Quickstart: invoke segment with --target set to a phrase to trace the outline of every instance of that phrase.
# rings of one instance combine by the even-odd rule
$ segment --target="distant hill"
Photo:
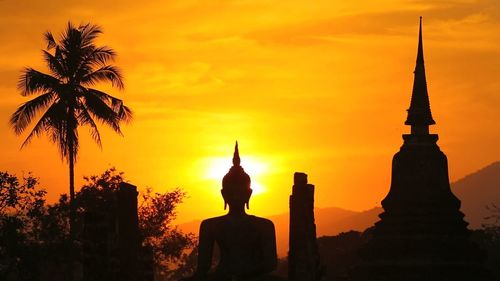
[[[376,208],[362,212],[357,212],[334,207],[327,208],[315,208],[315,218],[317,230],[317,236],[334,235],[351,230],[358,230],[362,231],[372,225],[377,220],[377,215],[381,212],[381,208]],[[288,238],[289,220],[289,213],[284,213],[284,214],[268,217],[274,222],[276,229],[278,256],[286,256],[287,254],[289,237]]]
[[[372,225],[377,219],[377,215],[383,210],[380,208],[375,208],[362,212],[357,212],[334,207],[327,208],[315,208],[315,217],[317,228],[317,236],[335,235],[341,232],[345,232],[351,230],[355,230],[362,231]],[[281,214],[267,217],[275,223],[278,254],[281,258],[287,255],[288,245],[288,239],[289,217],[288,213]],[[180,229],[185,232],[191,232],[197,234],[199,230],[200,221],[198,220],[179,225]]]
[[[500,162],[497,161],[451,184],[453,192],[462,202],[462,210],[466,215],[466,219],[470,224],[470,228],[479,228],[488,214],[486,206],[495,203],[500,206]],[[327,208],[315,208],[315,217],[318,237],[325,236],[331,236],[351,230],[362,231],[371,226],[378,220],[378,215],[383,211],[381,207],[376,207],[365,211],[359,212],[333,207]],[[289,217],[288,213],[281,214],[269,217],[274,223],[276,228],[278,254],[281,258],[287,255],[288,243],[288,235]],[[200,221],[194,221],[179,225],[180,229],[186,232],[198,233]]]
[[[462,202],[462,212],[466,215],[465,219],[469,222],[471,228],[480,228],[482,224],[486,222],[484,218],[489,215],[489,211],[485,208],[493,203],[500,207],[500,161],[497,161],[473,173],[468,175],[452,184],[452,189],[454,193]]]

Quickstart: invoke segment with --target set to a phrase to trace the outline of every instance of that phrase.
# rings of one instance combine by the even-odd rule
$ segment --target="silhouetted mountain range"
[[[333,235],[351,230],[355,230],[362,231],[371,226],[378,218],[378,214],[382,213],[382,209],[378,207],[368,210],[360,212],[352,211],[334,207],[327,208],[315,208],[315,217],[317,233],[318,237],[322,236]],[[274,222],[276,230],[278,254],[281,257],[287,255],[289,236],[288,238],[289,218],[289,214],[287,213],[268,217]]]
[[[462,206],[461,210],[466,214],[466,221],[470,223],[470,228],[478,228],[485,222],[484,219],[488,214],[487,205],[495,204],[500,205],[500,161],[497,161],[451,184],[453,192],[462,202]],[[381,207],[375,207],[366,211],[358,212],[335,207],[315,208],[315,217],[318,237],[325,236],[331,236],[351,230],[362,231],[371,226],[378,220],[378,215],[383,211]],[[268,217],[275,223],[278,252],[279,257],[287,256],[288,238],[289,212]],[[197,220],[179,225],[180,229],[185,232],[191,232],[197,234],[199,229],[200,221]]]
[[[471,228],[478,228],[487,221],[484,219],[490,214],[486,207],[492,204],[500,205],[500,160],[493,163],[473,173],[468,175],[452,184],[452,189],[455,194],[462,202],[461,211],[466,215],[465,219],[469,223]]]
[[[315,217],[317,228],[317,236],[333,235],[350,230],[355,230],[362,231],[372,225],[378,218],[378,214],[381,213],[381,208],[375,208],[361,212],[357,212],[334,207],[327,208],[315,208]],[[278,254],[281,257],[287,255],[288,243],[289,213],[285,213],[268,217],[268,218],[274,222],[276,230]],[[180,229],[185,232],[191,232],[197,234],[199,230],[200,220],[190,222],[179,225]]]

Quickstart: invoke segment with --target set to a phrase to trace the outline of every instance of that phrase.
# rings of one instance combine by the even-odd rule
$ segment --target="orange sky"
[[[367,209],[379,204],[389,188],[391,159],[402,143],[401,135],[409,130],[403,125],[410,99],[417,44],[418,16],[424,16],[424,49],[432,112],[437,124],[431,130],[440,134],[439,145],[448,156],[451,181],[455,180],[500,158],[500,2],[495,0],[406,1],[400,0],[364,1],[279,1],[257,0],[236,1],[206,0],[138,1],[28,1],[0,0],[0,159],[0,169],[20,174],[32,171],[47,189],[51,200],[67,190],[67,167],[61,160],[56,147],[45,138],[38,139],[25,149],[18,150],[24,138],[14,135],[8,124],[8,117],[24,99],[15,88],[20,71],[25,65],[46,71],[42,62],[43,34],[47,29],[59,35],[69,19],[74,23],[89,22],[102,25],[104,33],[97,42],[113,47],[118,53],[117,65],[124,71],[126,91],[109,90],[122,99],[135,111],[135,121],[123,127],[125,137],[119,137],[103,127],[103,151],[92,142],[85,127],[80,130],[82,141],[76,172],[76,184],[81,184],[83,175],[99,174],[112,165],[125,172],[129,181],[141,187],[149,186],[160,191],[181,187],[190,194],[179,210],[179,222],[221,214],[223,206],[219,191],[221,177],[230,167],[234,140],[239,140],[243,166],[252,177],[256,191],[250,203],[252,213],[265,216],[287,211],[294,171],[304,171],[316,188],[316,207],[336,206],[354,210]]]

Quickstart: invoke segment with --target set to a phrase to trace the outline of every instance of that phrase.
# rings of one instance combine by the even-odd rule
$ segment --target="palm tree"
[[[11,116],[10,123],[15,133],[19,135],[25,131],[37,115],[41,115],[24,142],[21,147],[25,146],[36,136],[47,134],[51,141],[58,146],[62,159],[67,161],[69,165],[70,213],[70,234],[73,242],[75,238],[74,167],[79,147],[78,132],[78,126],[89,126],[92,138],[102,148],[101,138],[96,122],[100,122],[109,126],[117,133],[121,135],[120,122],[131,120],[132,114],[129,108],[124,105],[122,101],[108,94],[93,88],[98,82],[109,82],[114,87],[122,90],[124,86],[120,71],[114,66],[107,63],[115,59],[116,53],[111,48],[104,46],[97,47],[94,41],[102,32],[100,27],[90,24],[81,25],[77,28],[69,22],[66,29],[57,42],[51,32],[46,32],[44,36],[48,46],[42,53],[49,70],[48,74],[29,68],[24,69],[19,79],[18,86],[22,96],[37,96],[19,107]]]

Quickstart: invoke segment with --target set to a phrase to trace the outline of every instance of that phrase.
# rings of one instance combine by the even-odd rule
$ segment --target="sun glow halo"
[[[260,178],[267,172],[267,166],[253,157],[249,156],[245,156],[245,157],[241,159],[241,165],[245,171],[251,178],[251,188],[253,191],[252,195],[256,195],[265,192],[266,190],[260,182]],[[206,178],[212,180],[217,181],[221,184],[223,178],[227,173],[232,165],[231,159],[229,159],[226,157],[211,157],[207,159]]]

